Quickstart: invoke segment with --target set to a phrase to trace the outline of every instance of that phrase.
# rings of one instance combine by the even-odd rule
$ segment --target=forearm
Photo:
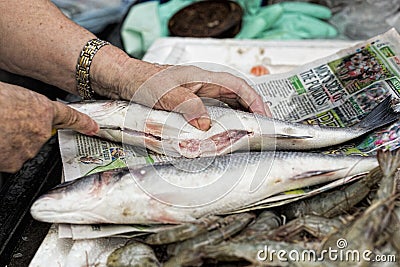
[[[206,109],[198,96],[216,98],[226,102],[233,106],[242,106],[250,111],[262,114],[270,114],[259,95],[243,80],[227,73],[216,73],[189,66],[178,66],[169,68],[130,58],[126,53],[111,44],[102,47],[94,56],[89,71],[91,87],[96,93],[110,98],[131,100],[150,107],[182,113],[189,123],[206,131],[210,125],[210,120]],[[32,77],[56,86],[77,95],[76,80],[76,65],[81,52],[86,43],[96,36],[68,19],[49,0],[5,0],[0,2],[2,13],[0,17],[0,67],[11,72]]]
[[[0,1],[0,8],[2,12],[0,19],[0,59],[0,68],[19,74],[35,78],[63,89],[72,93],[77,93],[75,76],[77,60],[82,49],[88,40],[95,38],[93,34],[73,22],[64,16],[59,9],[49,1],[45,0],[25,1]],[[93,60],[91,73],[99,79],[98,84],[104,79],[109,79],[102,72],[115,73],[129,56],[114,46],[106,46],[101,49]],[[107,70],[102,69],[102,67],[96,67],[96,61],[101,61],[101,65],[106,66]]]

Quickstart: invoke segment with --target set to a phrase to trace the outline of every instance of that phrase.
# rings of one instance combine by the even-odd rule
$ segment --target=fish
[[[238,151],[245,151],[254,150],[258,151],[285,150],[295,151],[314,150],[340,144],[361,136],[380,127],[395,121],[399,119],[399,113],[394,112],[391,106],[391,100],[389,96],[375,108],[362,120],[354,126],[343,128],[318,126],[283,121],[256,114],[230,109],[225,106],[206,105],[211,118],[212,126],[208,131],[201,131],[188,123],[181,114],[159,110],[155,110],[138,104],[118,100],[110,101],[96,101],[70,104],[71,107],[90,116],[99,124],[100,129],[96,136],[113,141],[146,148],[154,152],[174,157],[181,157],[192,158],[222,155]]]
[[[52,223],[93,224],[99,223],[120,224],[147,224],[168,223],[177,224],[194,221],[204,216],[226,214],[257,202],[275,194],[294,189],[302,188],[369,171],[379,165],[375,157],[345,156],[303,152],[240,152],[217,157],[204,157],[192,159],[181,159],[170,162],[131,168],[124,168],[101,172],[86,176],[61,184],[39,197],[30,208],[31,215],[37,220]]]

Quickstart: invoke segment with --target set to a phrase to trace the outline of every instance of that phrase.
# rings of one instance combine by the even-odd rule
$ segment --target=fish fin
[[[346,168],[338,168],[340,169],[324,170],[316,170],[304,172],[296,175],[290,178],[293,180],[303,179],[317,176],[324,175],[331,173],[333,173],[337,171],[345,169]]]
[[[379,150],[377,156],[380,167],[382,171],[385,176],[390,176],[396,172],[396,171],[400,166],[400,150],[392,151],[394,152],[388,151]]]
[[[397,120],[400,118],[400,113],[396,113],[393,109],[391,105],[391,95],[386,98],[380,103],[365,117],[361,121],[352,127],[361,129],[364,132],[368,132],[388,124]]]
[[[66,181],[55,186],[51,189],[51,191],[60,189],[65,188],[76,183],[78,183],[79,179],[83,178],[81,177],[70,181]]]
[[[282,134],[264,134],[261,136],[271,137],[269,138],[284,139],[307,139],[314,138],[311,136],[294,135]]]

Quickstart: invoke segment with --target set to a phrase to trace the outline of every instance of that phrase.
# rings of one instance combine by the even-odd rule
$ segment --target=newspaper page
[[[282,120],[302,123],[315,124],[333,127],[345,127],[353,125],[359,121],[380,102],[390,95],[396,98],[400,98],[400,60],[398,56],[400,48],[400,36],[395,30],[391,30],[385,34],[378,36],[348,49],[343,50],[327,58],[321,59],[303,66],[287,73],[265,76],[254,78],[254,87],[270,106],[274,117]],[[128,161],[130,166],[166,162],[171,159],[158,155],[142,154],[134,149],[128,151],[123,149],[122,145],[66,131],[60,131],[59,140],[66,181],[91,173],[125,166]],[[398,122],[370,134],[359,143],[342,146],[335,150],[329,150],[324,153],[337,153],[371,155],[378,148],[383,146],[390,150],[399,147],[400,133],[400,123]],[[322,185],[318,188],[298,190],[296,197],[287,197],[287,193],[283,192],[255,204],[255,208],[264,207],[287,203],[340,185],[355,180],[347,178],[334,183]],[[89,238],[99,235],[92,226],[87,226],[75,231],[80,238]],[[115,229],[109,229],[109,235],[122,232]]]
[[[254,78],[254,87],[262,96],[265,102],[269,103],[273,117],[286,121],[299,122],[310,124],[315,124],[332,127],[348,127],[358,122],[380,102],[390,95],[394,98],[400,98],[400,60],[399,56],[400,48],[400,38],[397,31],[393,29],[384,34],[352,47],[341,51],[329,57],[315,61],[284,74],[279,74]],[[389,149],[396,149],[399,145],[399,124],[395,123],[384,130],[373,133],[357,146],[350,146],[343,149],[346,154],[360,154],[371,153],[379,147],[385,146]]]
[[[150,233],[155,233],[173,226],[169,225],[71,225],[71,238],[75,240],[96,238],[112,236],[122,236],[130,238]]]
[[[367,113],[379,102],[389,95],[399,96],[399,82],[400,60],[397,55],[400,51],[400,37],[394,29],[381,36],[376,37],[366,42],[341,51],[327,58],[318,60],[295,69],[287,73],[265,76],[254,78],[255,88],[261,95],[265,102],[269,103],[274,117],[280,120],[298,122],[314,119],[319,124],[329,126],[349,126],[359,121],[361,116]],[[332,111],[328,119],[324,117],[328,111]]]
[[[173,227],[172,225],[120,225],[102,224],[82,225],[62,224],[58,224],[58,234],[59,238],[67,238],[75,240],[88,239],[113,236],[122,236],[130,238],[150,233],[154,233]]]
[[[148,164],[152,164],[156,162],[165,162],[173,160],[170,157],[148,152],[142,148],[124,145],[106,140],[77,133],[71,130],[58,130],[61,157],[63,164],[63,169],[65,181],[70,181],[79,177],[103,171],[126,167],[127,165],[132,166],[142,166]]]

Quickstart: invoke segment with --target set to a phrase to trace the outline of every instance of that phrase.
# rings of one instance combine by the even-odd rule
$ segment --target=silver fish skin
[[[147,148],[158,153],[176,157],[182,156],[190,158],[221,155],[237,151],[262,150],[311,150],[340,144],[358,137],[364,134],[398,119],[399,115],[392,110],[390,103],[390,98],[387,98],[359,123],[349,128],[325,127],[286,122],[254,114],[221,107],[209,106],[207,108],[212,119],[212,127],[206,132],[199,130],[187,123],[183,116],[177,113],[151,109],[141,105],[124,101],[101,101],[72,104],[70,106],[92,117],[100,126],[100,130],[97,135],[110,140]]]
[[[251,152],[249,153],[237,153],[211,158],[182,159],[173,163],[152,165],[134,169],[121,169],[90,175],[58,186],[36,200],[31,208],[31,214],[37,220],[54,223],[93,224],[92,223],[131,224],[173,223],[192,222],[203,216],[221,214],[237,210],[275,194],[289,190],[305,187],[368,171],[378,166],[377,159],[370,157],[334,156],[314,153],[294,152]]]

